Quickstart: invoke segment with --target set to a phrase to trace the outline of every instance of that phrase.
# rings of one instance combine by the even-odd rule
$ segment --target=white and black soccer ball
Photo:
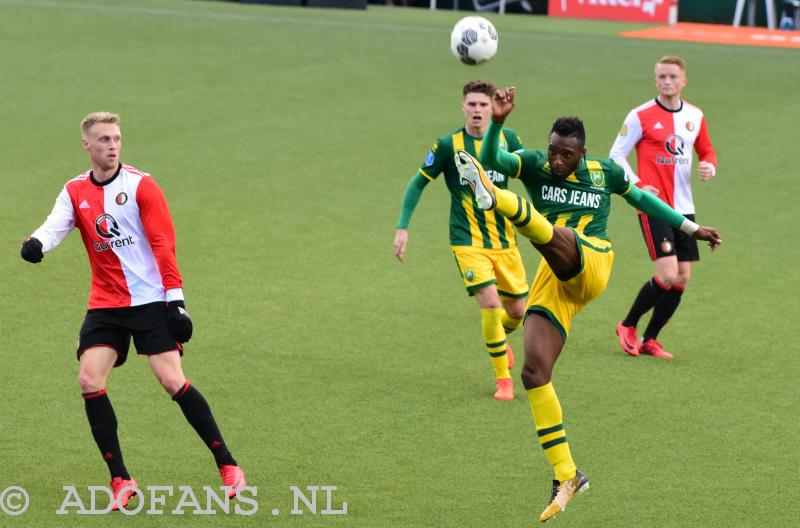
[[[469,16],[458,21],[451,34],[451,51],[462,63],[470,65],[477,65],[488,61],[496,54],[498,45],[498,33],[492,24],[483,17]]]

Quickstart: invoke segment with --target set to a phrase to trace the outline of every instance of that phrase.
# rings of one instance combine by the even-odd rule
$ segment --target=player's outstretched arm
[[[500,134],[502,126],[491,122],[484,137],[480,157],[480,161],[484,168],[489,168],[514,177],[518,176],[521,160],[517,154],[510,153],[500,148]]]
[[[701,226],[691,221],[651,194],[631,185],[627,193],[622,196],[631,205],[650,216],[657,218],[688,234],[697,240],[707,241],[712,250],[716,249],[722,242],[720,235],[714,228]]]
[[[521,162],[518,155],[500,149],[500,135],[505,119],[514,107],[514,98],[515,88],[511,87],[496,91],[492,100],[492,120],[485,134],[480,154],[480,161],[483,166],[514,177],[518,174]]]

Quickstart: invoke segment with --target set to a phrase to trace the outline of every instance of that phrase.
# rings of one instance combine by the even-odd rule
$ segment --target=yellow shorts
[[[524,267],[521,256],[517,248],[503,249],[489,249],[466,246],[450,246],[453,252],[468,293],[473,296],[475,291],[492,284],[496,284],[499,295],[508,298],[525,298],[528,293],[528,285]]]
[[[549,318],[558,329],[564,338],[568,336],[572,319],[581,310],[604,291],[609,280],[615,256],[610,242],[594,237],[586,237],[575,231],[581,261],[581,270],[576,276],[566,281],[562,281],[557,278],[546,261],[542,259],[531,287],[526,312],[526,316],[535,311]]]

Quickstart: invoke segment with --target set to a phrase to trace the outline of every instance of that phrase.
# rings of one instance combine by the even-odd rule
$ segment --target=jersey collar
[[[464,134],[464,135],[469,137],[476,141],[482,141],[483,137],[479,137],[471,135],[466,129],[466,125],[462,126],[461,130]]]
[[[656,104],[662,109],[668,112],[672,113],[676,113],[681,111],[683,107],[684,103],[685,102],[681,99],[679,108],[677,109],[670,109],[666,107],[659,101],[658,97],[656,97],[655,100]]]
[[[117,170],[112,177],[107,180],[103,182],[99,182],[94,178],[93,171],[90,170],[89,176],[92,183],[97,186],[105,186],[109,184],[115,180],[118,176],[121,170],[122,166],[121,161],[118,165]]]

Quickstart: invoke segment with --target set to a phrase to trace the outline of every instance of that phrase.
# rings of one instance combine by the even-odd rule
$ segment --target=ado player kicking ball
[[[697,240],[707,241],[713,250],[722,243],[721,237],[714,228],[699,226],[651,195],[633,186],[622,168],[613,161],[586,156],[585,130],[580,118],[563,117],[556,120],[549,135],[547,150],[525,150],[511,154],[499,148],[498,133],[515,105],[514,87],[496,91],[492,101],[492,123],[488,127],[481,152],[481,162],[487,167],[519,178],[525,186],[533,203],[509,191],[493,185],[479,162],[463,150],[455,153],[458,171],[469,183],[474,192],[477,205],[484,210],[495,210],[510,220],[520,234],[530,239],[543,258],[532,284],[524,324],[524,344],[525,358],[521,377],[527,393],[539,443],[555,474],[551,498],[539,519],[544,522],[561,512],[576,494],[588,487],[589,478],[575,466],[567,439],[561,405],[552,382],[553,371],[570,331],[571,322],[578,313],[604,290],[608,282],[614,259],[613,247],[606,234],[607,221],[611,206],[611,194],[618,194],[634,207],[666,222]]]

